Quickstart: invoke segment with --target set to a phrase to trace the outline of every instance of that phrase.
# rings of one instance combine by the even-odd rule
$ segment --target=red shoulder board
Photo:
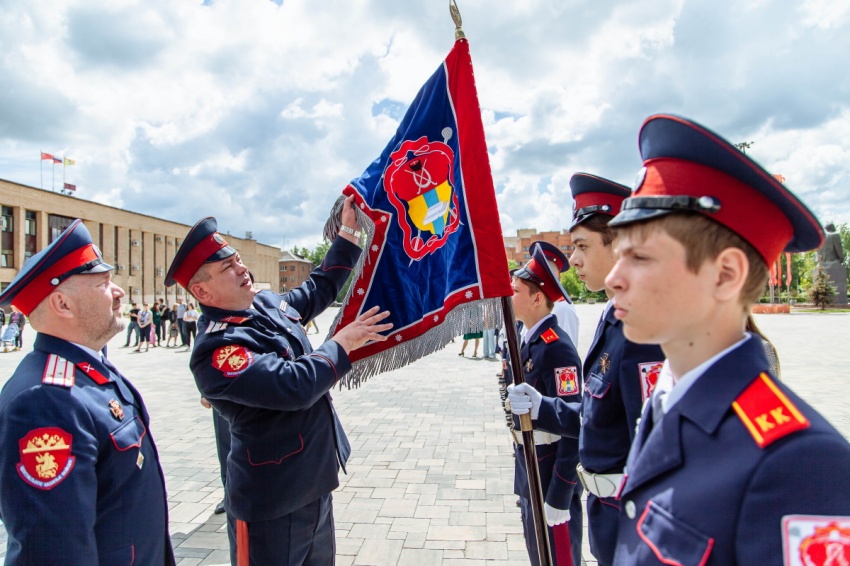
[[[762,373],[732,404],[734,409],[760,448],[764,448],[775,441],[796,431],[808,428],[810,423],[781,391],[766,373]]]
[[[554,329],[550,328],[545,332],[541,335],[541,339],[547,344],[552,342],[558,340],[558,336]]]
[[[221,322],[231,323],[236,324],[241,324],[250,319],[246,317],[228,316],[221,319]]]

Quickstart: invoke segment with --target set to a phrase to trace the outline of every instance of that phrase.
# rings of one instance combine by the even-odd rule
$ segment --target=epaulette
[[[547,344],[558,340],[558,336],[556,331],[552,328],[550,328],[541,335],[541,339]]]
[[[211,321],[206,331],[207,334],[218,332],[222,331],[228,327],[228,323],[224,322],[217,322]]]
[[[75,365],[67,360],[55,354],[49,354],[46,363],[43,375],[42,383],[61,386],[70,388],[74,386],[75,380]]]
[[[810,422],[793,404],[777,386],[766,373],[761,373],[741,394],[732,404],[733,408],[760,448],[764,448],[779,439],[799,430],[810,428]]]
[[[246,317],[228,316],[224,318],[223,317],[222,322],[237,324],[241,324],[250,319]]]

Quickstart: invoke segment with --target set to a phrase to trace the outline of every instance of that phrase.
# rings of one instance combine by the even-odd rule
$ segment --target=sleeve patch
[[[75,365],[67,360],[55,354],[50,354],[45,365],[42,382],[46,384],[55,385],[69,388],[74,386],[75,380]]]
[[[541,335],[541,339],[547,344],[551,343],[558,340],[558,336],[553,328],[549,328],[548,330]]]
[[[664,362],[658,361],[660,362],[650,362],[638,364],[641,388],[642,403],[646,401],[650,396],[656,384]]]
[[[557,386],[557,394],[560,396],[564,396],[573,395],[578,393],[578,371],[576,366],[568,366],[570,367],[555,368],[555,374]]]
[[[782,518],[783,566],[805,566],[815,564],[843,564],[850,563],[850,517],[828,516],[787,515]]]
[[[17,465],[17,470],[23,481],[33,487],[44,490],[52,489],[61,483],[70,473],[74,467],[75,457],[71,455],[72,438],[71,434],[57,427],[46,427],[33,430],[27,433],[24,438],[19,439],[19,451],[21,460]]]
[[[217,349],[213,352],[212,359],[212,365],[227,377],[236,377],[248,369],[254,361],[254,355],[251,351],[244,347],[235,345],[229,345]]]
[[[775,441],[793,432],[804,429],[809,428],[810,422],[799,411],[774,383],[765,372],[756,378],[732,404],[735,411],[760,448],[764,448]]]

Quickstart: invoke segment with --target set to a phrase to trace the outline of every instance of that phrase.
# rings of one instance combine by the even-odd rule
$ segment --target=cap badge
[[[223,238],[217,232],[213,234],[213,238],[215,242],[219,244],[223,244],[224,242]]]

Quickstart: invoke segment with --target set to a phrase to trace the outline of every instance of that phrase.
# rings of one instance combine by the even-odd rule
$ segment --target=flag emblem
[[[17,466],[18,473],[25,482],[34,487],[45,490],[51,490],[65,479],[73,468],[75,461],[75,457],[71,455],[72,435],[59,428],[53,427],[47,427],[32,430],[23,438],[19,439],[19,448],[21,460]]]
[[[404,237],[402,242],[406,254],[413,260],[418,260],[444,245],[449,235],[456,231],[459,225],[458,200],[453,181],[454,153],[446,143],[434,141],[430,142],[423,136],[415,141],[405,140],[399,149],[390,154],[390,163],[385,172],[384,183],[389,200],[398,213],[398,218]],[[447,141],[451,136],[452,128],[444,128],[443,133]]]

